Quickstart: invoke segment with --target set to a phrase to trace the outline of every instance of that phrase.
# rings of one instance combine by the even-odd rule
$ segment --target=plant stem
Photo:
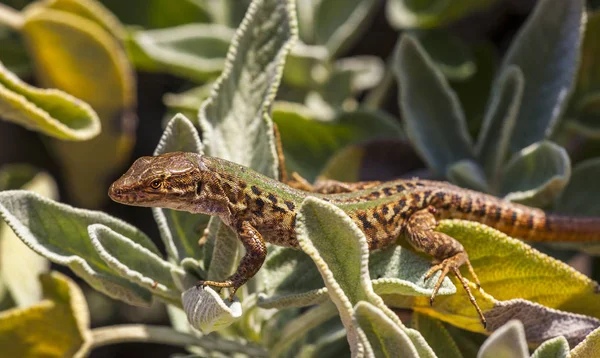
[[[140,342],[159,343],[180,346],[197,346],[212,351],[218,351],[224,353],[244,353],[251,356],[264,357],[268,355],[266,351],[260,347],[252,344],[243,344],[239,342],[229,341],[207,336],[199,337],[190,334],[177,331],[170,327],[164,326],[137,325],[117,325],[91,329],[92,337],[91,349],[112,344],[130,342]]]
[[[0,23],[9,27],[17,31],[20,31],[24,23],[24,19],[20,12],[4,4],[0,3]]]

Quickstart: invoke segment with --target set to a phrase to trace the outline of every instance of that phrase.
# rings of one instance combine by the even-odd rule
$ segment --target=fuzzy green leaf
[[[34,252],[25,245],[4,222],[0,222],[0,274],[1,278],[0,289],[0,297],[6,294],[10,295],[10,300],[14,301],[15,305],[21,307],[29,306],[41,299],[42,294],[40,285],[38,281],[38,275],[49,270],[49,261]],[[22,189],[32,191],[51,199],[57,199],[58,191],[55,181],[47,173],[39,172],[34,168],[27,165],[5,165],[0,168],[0,190]]]
[[[180,300],[180,294],[174,282],[172,272],[180,269],[163,260],[160,256],[137,243],[101,224],[95,224],[88,227],[91,242],[94,248],[105,263],[123,277],[131,282],[149,290],[155,295],[162,298],[169,303],[178,305]]]
[[[261,173],[273,177],[277,177],[277,166],[273,133],[269,112],[281,78],[286,56],[297,35],[297,29],[294,2],[290,0],[255,0],[251,4],[231,43],[223,72],[215,84],[211,95],[204,103],[200,111],[200,124],[208,154],[248,166]]]
[[[94,137],[100,133],[100,121],[96,113],[88,104],[62,91],[55,89],[44,89],[36,88],[25,83],[9,71],[0,63],[0,108],[1,118],[14,122],[27,128],[63,140],[83,141]]]
[[[89,329],[90,319],[86,301],[79,287],[67,277],[57,272],[40,276],[44,296],[44,300],[32,307],[7,310],[0,313],[0,347],[2,354],[8,357],[21,357],[25,358],[44,357],[71,357],[82,358],[87,356],[92,339]]]
[[[448,167],[448,172],[445,174],[449,181],[459,186],[483,192],[487,192],[489,188],[482,169],[476,162],[466,159],[457,162]]]
[[[501,77],[498,84],[495,89],[497,91],[492,96],[485,115],[482,128],[477,143],[475,151],[480,163],[482,163],[488,180],[495,181],[504,162],[509,148],[510,139],[513,131],[520,106],[523,90],[525,85],[522,73],[518,67],[510,66]]]
[[[226,327],[230,325],[236,320],[241,317],[242,311],[242,307],[239,301],[235,300],[232,302],[226,302],[210,287],[202,288],[192,287],[182,294],[183,308],[187,315],[189,323],[195,328],[200,330],[206,334]]]
[[[414,347],[405,346],[405,352],[411,352],[415,355],[428,356],[434,356],[433,352],[418,332],[405,327],[394,313],[384,304],[382,299],[374,292],[369,275],[368,259],[369,253],[365,236],[344,212],[333,205],[316,198],[308,197],[302,204],[297,221],[297,235],[300,246],[313,260],[322,276],[328,289],[329,296],[336,305],[340,314],[341,319],[348,332],[348,341],[353,352],[359,352],[364,349],[368,349],[364,341],[360,342],[361,333],[355,330],[351,323],[355,305],[360,301],[365,301],[375,306],[378,310],[395,324],[399,331],[409,337]]]
[[[384,75],[384,63],[380,58],[373,56],[353,56],[355,57],[344,58],[336,61],[318,89],[318,94],[323,102],[322,107],[328,108],[331,113],[330,117],[340,108],[352,108],[356,106],[354,97],[360,92],[373,87],[380,83]],[[307,104],[310,104],[310,95],[307,99]],[[323,111],[326,117],[328,112]]]
[[[551,204],[567,184],[571,175],[570,159],[565,149],[551,142],[545,141],[533,144],[517,153],[507,164],[504,170],[500,190],[501,194],[508,200],[538,207],[543,207]]]
[[[564,337],[560,336],[549,340],[540,345],[534,352],[530,358],[569,358],[569,345],[567,341]]]
[[[498,357],[505,358],[525,358],[529,356],[527,346],[523,325],[520,321],[514,320],[509,322],[497,330],[485,341],[480,350],[477,357],[480,358],[494,358]]]
[[[417,31],[413,33],[419,41],[426,53],[430,56],[432,61],[441,72],[450,80],[465,80],[474,75],[477,70],[475,61],[469,47],[459,38],[452,35],[449,31],[443,30],[431,30],[427,31]]]
[[[510,143],[510,151],[514,153],[549,136],[567,104],[567,100],[574,84],[580,56],[580,48],[582,40],[584,12],[584,0],[565,1],[561,0],[540,0],[535,9],[516,36],[503,61],[501,75],[510,66],[518,66],[523,73],[525,84],[521,106]]]
[[[430,345],[438,357],[457,358],[462,358],[463,356],[453,338],[441,322],[432,318],[417,312],[412,313],[411,327],[419,331]]]
[[[190,0],[178,0],[177,6],[172,6],[172,2],[161,0],[128,0],[124,2],[120,0],[102,0],[102,3],[107,7],[122,21],[127,24],[138,25],[147,28],[162,28],[173,27],[189,23],[203,23],[210,22],[212,19],[208,2],[204,1]]]
[[[577,215],[600,216],[600,203],[597,199],[600,194],[600,188],[597,184],[598,177],[600,176],[600,158],[594,158],[578,163],[575,167],[572,173],[571,178],[558,199],[556,206],[558,211],[566,214]]]
[[[198,245],[198,241],[203,233],[206,226],[208,224],[209,216],[168,209],[156,208],[152,208],[154,216],[157,223],[170,260],[177,263],[187,257],[198,258],[202,256],[202,248]],[[173,117],[167,126],[153,155],[158,155],[169,152],[181,151],[185,152],[202,153],[203,147],[202,143],[196,130],[193,125],[185,116],[178,114]]]
[[[581,133],[584,135],[590,135],[590,130],[596,137],[600,131],[598,124],[598,118],[600,114],[600,11],[588,12],[585,24],[585,35],[583,41],[581,52],[582,53],[577,77],[577,81],[571,102],[570,115],[574,117],[576,126],[582,129]]]
[[[411,346],[410,340],[397,324],[388,317],[379,309],[375,306],[365,301],[359,301],[354,308],[353,320],[354,324],[367,340],[374,357],[394,357],[399,356],[406,357],[417,356]]]
[[[600,216],[600,204],[597,199],[600,194],[599,186],[597,184],[597,179],[600,174],[600,159],[594,158],[578,163],[575,167],[568,183],[556,201],[556,211],[562,214],[578,216]],[[596,256],[600,256],[600,245],[596,242],[586,242],[584,243],[558,243],[553,245],[563,248],[574,248]]]
[[[387,18],[391,25],[397,28],[426,28],[439,27],[443,25],[467,15],[472,12],[483,9],[493,4],[497,0],[470,0],[456,1],[434,0],[422,0],[418,1],[410,0],[388,0],[386,11]]]
[[[198,82],[203,82],[217,75],[223,70],[228,47],[233,35],[233,30],[225,26],[214,24],[189,24],[165,29],[135,31],[129,35],[127,44],[131,60],[138,69],[168,73]]]
[[[314,25],[313,23],[316,44],[325,45],[329,52],[331,58],[335,57],[340,53],[351,47],[352,43],[359,37],[369,24],[371,19],[375,12],[379,7],[381,0],[322,0],[317,2],[314,11]]]
[[[468,133],[463,112],[457,97],[450,87],[442,74],[435,66],[416,40],[409,36],[402,36],[396,50],[394,64],[394,70],[400,89],[398,101],[402,112],[407,134],[429,167],[440,174],[445,174],[451,164],[460,160],[473,158],[471,138]]]
[[[0,215],[26,245],[39,254],[58,264],[69,266],[75,273],[86,281],[97,290],[106,294],[111,297],[136,305],[149,305],[151,300],[151,294],[148,290],[127,281],[115,270],[109,267],[96,252],[88,236],[88,226],[101,223],[157,255],[160,254],[150,239],[137,229],[102,212],[73,208],[67,205],[55,202],[28,191],[2,191],[0,195]]]
[[[322,302],[327,299],[328,290],[325,286],[316,267],[307,255],[298,250],[278,248],[272,248],[263,268],[269,280],[263,293],[259,294],[259,305],[266,308],[274,307],[279,308],[305,306]],[[369,259],[369,271],[374,292],[392,300],[397,297],[412,296],[424,296],[428,298],[431,294],[434,281],[429,280],[425,283],[424,276],[430,266],[428,262],[409,251],[398,246],[372,253]],[[449,280],[445,279],[439,291],[439,295],[454,294],[456,290]]]
[[[306,89],[315,88],[323,81],[322,77],[328,77],[322,72],[327,72],[326,68],[328,57],[328,50],[323,46],[319,46],[307,45],[297,41],[287,58],[283,72],[283,82],[297,88]]]
[[[291,171],[296,171],[308,180],[313,181],[332,155],[344,147],[354,143],[380,138],[397,138],[401,136],[400,126],[390,117],[381,111],[363,110],[339,113],[334,120],[322,120],[311,110],[301,105],[285,102],[277,102],[273,109],[273,119],[280,131],[287,167]]]

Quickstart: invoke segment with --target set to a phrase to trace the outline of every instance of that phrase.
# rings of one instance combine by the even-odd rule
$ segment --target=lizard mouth
[[[110,186],[108,193],[109,197],[114,201],[119,203],[131,205],[139,205],[151,199],[144,193],[139,193],[132,191],[122,189],[117,187],[114,184]]]

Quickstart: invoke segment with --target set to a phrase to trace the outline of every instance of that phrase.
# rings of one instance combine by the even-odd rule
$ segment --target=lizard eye
[[[155,180],[151,182],[151,187],[154,189],[158,189],[161,185],[161,181],[159,180]]]

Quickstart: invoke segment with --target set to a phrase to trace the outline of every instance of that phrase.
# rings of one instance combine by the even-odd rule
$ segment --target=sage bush
[[[431,264],[405,244],[369,253],[365,236],[339,208],[311,196],[299,208],[297,234],[301,251],[269,245],[267,260],[257,275],[239,290],[233,303],[211,288],[196,289],[197,280],[223,280],[235,270],[243,252],[235,234],[217,218],[158,208],[151,209],[160,237],[150,237],[134,226],[103,211],[109,182],[133,160],[136,127],[149,125],[136,115],[137,73],[168,74],[183,84],[179,92],[164,93],[164,129],[153,154],[179,151],[203,153],[239,163],[277,179],[281,164],[276,152],[275,124],[280,132],[288,172],[297,172],[311,182],[321,179],[362,180],[372,160],[373,144],[403,149],[403,161],[386,165],[406,168],[416,156],[425,164],[403,174],[446,181],[531,206],[572,215],[600,215],[600,140],[600,13],[596,1],[537,0],[499,58],[490,41],[468,42],[455,27],[503,6],[504,1],[312,0],[181,0],[177,1],[55,0],[1,0],[0,5],[0,118],[39,133],[59,167],[70,204],[58,201],[57,184],[51,175],[24,162],[0,167],[0,347],[1,353],[13,357],[82,357],[105,345],[141,341],[185,347],[186,356],[363,357],[592,357],[600,355],[600,312],[597,261],[600,243],[530,245],[478,223],[444,219],[437,229],[459,240],[468,253],[484,290],[472,289],[489,325],[484,328],[457,279],[445,278],[433,306],[429,301],[435,279],[423,280]],[[98,292],[132,306],[148,307],[157,302],[165,306],[171,325],[123,324],[91,328],[90,317],[97,313],[76,281],[81,279]],[[372,20],[383,16],[399,37],[387,57],[351,53],[352,49],[376,35]],[[567,264],[574,257],[586,259],[595,267],[584,275]],[[51,263],[69,267],[76,279],[49,268]],[[206,231],[206,242],[197,242]]]

